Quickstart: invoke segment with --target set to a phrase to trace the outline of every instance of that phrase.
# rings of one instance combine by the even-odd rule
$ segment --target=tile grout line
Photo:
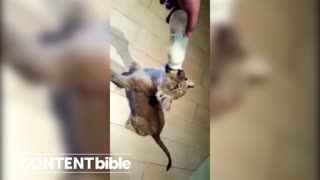
[[[151,6],[153,1],[155,0],[151,0],[147,6],[147,7],[149,10]]]
[[[165,41],[161,40],[162,38],[158,36],[158,35],[151,31],[147,29],[140,23],[135,20],[131,19],[128,15],[125,14],[120,10],[116,8],[113,9],[117,11],[131,21],[138,25],[140,28],[139,32],[142,28],[148,31],[155,36],[162,42],[163,42]],[[195,46],[206,55],[210,55],[210,53],[208,53],[199,46],[190,38],[188,39],[190,39],[190,43]],[[163,20],[160,16],[155,13],[148,8],[145,9],[147,9],[152,13],[162,20]],[[169,38],[169,33],[168,36]],[[209,26],[210,28],[210,25]]]
[[[164,139],[172,142],[181,144],[187,146],[192,146],[192,145],[182,142],[175,140],[173,140],[169,138],[163,136],[159,136]],[[114,125],[118,127],[125,128],[123,129],[127,130],[125,127],[125,126],[112,122],[109,123],[112,125]]]
[[[151,55],[143,51],[144,50],[140,48],[135,45],[138,37],[138,35],[136,35],[133,42],[130,43],[130,41],[128,40],[130,44],[132,46],[137,50],[141,51],[140,52],[154,60],[154,61],[158,63],[163,64],[163,62],[162,62],[156,58],[155,58]],[[127,18],[131,21],[133,22],[139,27],[138,34],[141,33],[141,32],[143,29],[147,31],[153,35],[159,40],[163,42],[158,36],[144,27],[140,24],[139,24],[132,20],[121,12],[114,8],[114,9]],[[198,46],[193,42],[189,42],[194,46],[196,46],[200,52],[201,50],[204,54],[209,55],[204,51]],[[195,62],[202,70],[203,66],[204,65]],[[115,37],[121,39],[123,39],[123,37],[120,37],[116,34],[114,34]],[[202,83],[203,83],[202,81],[198,84],[202,87],[205,88]],[[204,74],[203,72],[201,80],[203,80]],[[192,62],[194,62],[193,60]]]
[[[163,39],[157,35],[153,32],[147,29],[140,23],[135,20],[131,19],[128,15],[125,14],[120,10],[116,8],[114,8],[114,9],[127,18],[131,21],[138,25],[140,25],[138,26],[145,29],[155,36],[161,41],[163,42],[164,41],[160,39]],[[158,15],[153,12],[148,9],[150,8],[145,8],[147,9],[152,13],[161,19]],[[169,35],[168,36],[169,38]]]
[[[168,141],[172,141],[171,142],[180,144],[186,146],[194,147],[194,145],[193,144],[189,144],[175,140],[162,136],[159,136],[162,138]],[[125,126],[112,122],[109,123],[112,125],[114,125],[118,127],[123,128],[126,130]]]
[[[129,40],[129,45],[133,47],[137,50],[145,55],[157,63],[162,64],[164,63],[162,62],[161,62],[155,58],[145,52],[141,49],[135,45],[136,39],[137,41],[137,37],[136,35],[134,42],[130,42]],[[115,37],[119,39],[123,39],[124,38],[120,37],[116,34],[114,34]],[[143,29],[143,27],[138,26],[140,27],[140,28],[138,32],[139,34]]]
[[[198,111],[199,105],[200,104],[196,104],[196,109],[193,120],[192,120],[195,124],[196,120]]]
[[[143,161],[142,160],[130,159],[132,160],[137,161],[144,164],[148,164],[164,167],[168,166],[166,165],[156,163]],[[171,166],[173,168],[182,170],[191,171],[193,172],[197,169],[187,168],[179,167]],[[127,158],[129,159],[131,158]]]
[[[186,146],[189,149],[193,149],[198,152],[199,152],[199,149],[192,145],[183,143],[181,142],[171,140],[167,138],[163,138],[162,136],[162,138],[167,140],[172,141],[175,143],[181,144]],[[166,165],[156,163],[152,162],[143,161],[143,160],[128,158],[134,160],[134,161],[138,161],[143,163],[148,164],[156,165],[166,167]],[[191,168],[186,168],[180,167],[172,166],[173,168],[185,170],[192,171],[196,170]],[[111,123],[111,124],[121,128],[125,128],[124,127],[118,124]],[[207,155],[210,156],[210,154]]]

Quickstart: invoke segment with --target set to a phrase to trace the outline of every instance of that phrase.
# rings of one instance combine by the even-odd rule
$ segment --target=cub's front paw
[[[117,78],[116,78],[118,74],[112,69],[110,69],[110,79],[112,82],[116,82]]]
[[[164,98],[161,103],[163,109],[166,109],[164,110],[169,111],[171,108],[172,99],[166,98]]]
[[[164,110],[169,111],[171,107],[172,100],[173,99],[169,97],[160,91],[159,90],[156,94],[156,99],[157,97],[158,103],[159,101],[162,107],[162,109],[166,109]]]

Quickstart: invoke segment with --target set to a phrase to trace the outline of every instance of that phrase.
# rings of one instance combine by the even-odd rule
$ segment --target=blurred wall
[[[272,78],[268,83],[250,90],[247,95],[245,101],[231,112],[223,116],[216,121],[211,121],[211,179],[220,180],[236,179],[241,180],[316,180],[316,147],[317,79],[316,36],[316,1],[310,0],[303,1],[295,0],[272,0],[268,1],[258,0],[237,0],[234,5],[235,20],[243,41],[253,51],[266,58],[272,64]]]
[[[67,153],[67,149],[65,146],[66,138],[66,133],[62,133],[64,128],[60,120],[54,112],[52,105],[52,92],[55,90],[45,84],[31,83],[19,74],[10,66],[6,62],[2,62],[1,67],[3,91],[3,99],[2,103],[3,113],[3,130],[2,138],[4,147],[3,152],[3,179],[8,180],[16,180],[20,179],[31,180],[59,180],[66,177],[62,174],[56,173],[33,173],[19,167],[19,160],[27,155],[40,153],[41,154],[58,154]],[[3,3],[3,21],[22,31],[22,32],[35,38],[39,36],[39,32],[50,31],[55,31],[59,26],[63,17],[63,9],[68,9],[68,1],[58,0],[54,1],[40,0],[4,0]],[[92,98],[87,96],[83,99],[77,98],[75,103],[77,107],[83,111],[76,115],[81,116],[71,130],[78,130],[77,140],[81,141],[81,152],[101,152],[101,147],[105,148],[105,142],[109,139],[106,126],[109,124],[105,117],[108,110],[107,102],[105,97]],[[86,7],[92,17],[92,21],[107,24],[109,4],[109,1],[91,0],[93,1],[78,0],[88,4]],[[93,175],[79,176],[79,178],[93,179]]]

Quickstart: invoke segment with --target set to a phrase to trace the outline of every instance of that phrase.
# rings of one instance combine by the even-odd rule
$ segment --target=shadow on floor
[[[129,42],[120,30],[116,28],[111,26],[111,34],[116,34],[122,40],[114,39],[116,38],[111,39],[111,45],[116,49],[122,60],[124,64],[126,69],[129,69],[130,64],[135,61],[132,57],[129,51]],[[117,71],[121,69],[117,66],[121,66],[112,59],[111,59],[110,63],[110,67],[115,69]],[[125,71],[123,70],[123,68],[121,72]]]

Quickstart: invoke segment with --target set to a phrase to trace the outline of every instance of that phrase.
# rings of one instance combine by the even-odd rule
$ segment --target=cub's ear
[[[170,98],[165,98],[162,102],[162,108],[166,110],[167,111],[169,111],[171,109],[171,105],[172,101]]]
[[[165,72],[168,73],[172,70],[171,69],[168,64],[167,62],[164,66]]]
[[[188,88],[194,88],[195,86],[195,85],[194,81],[190,80],[188,80],[186,81]]]
[[[179,69],[177,73],[178,77],[178,78],[182,80],[186,78],[185,75],[185,74],[184,70],[180,69]]]

